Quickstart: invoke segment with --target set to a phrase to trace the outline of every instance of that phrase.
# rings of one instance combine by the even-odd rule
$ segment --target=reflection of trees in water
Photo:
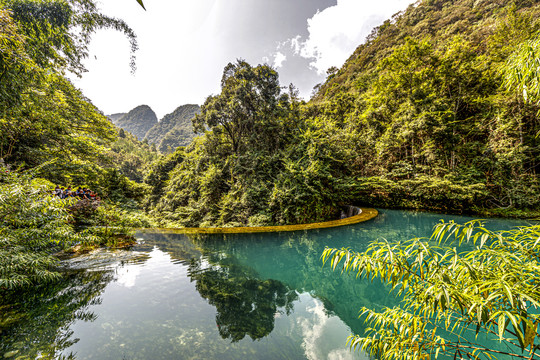
[[[189,263],[188,274],[192,281],[196,281],[196,288],[202,297],[217,309],[216,321],[220,335],[225,339],[229,339],[233,342],[239,341],[247,335],[254,340],[262,338],[270,334],[274,327],[275,315],[280,312],[288,314],[293,310],[293,303],[298,297],[297,293],[275,279],[261,280],[257,274],[250,266],[241,266],[232,254],[234,250],[227,252],[205,246],[207,235],[193,235],[153,232],[141,233],[145,245],[138,245],[137,249],[142,250],[149,250],[154,246],[167,253],[174,259]],[[213,239],[222,239],[218,236]]]
[[[333,228],[312,231],[274,234],[254,234],[211,236],[199,236],[194,240],[206,256],[205,257],[210,264],[233,262],[239,266],[256,274],[258,279],[274,279],[288,288],[301,293],[305,292],[322,301],[327,313],[338,317],[357,333],[363,333],[365,326],[364,322],[358,318],[358,309],[363,306],[375,308],[382,306],[392,306],[396,301],[394,296],[388,296],[388,288],[379,282],[359,281],[353,276],[341,276],[322,266],[321,255],[326,244],[333,244],[338,247],[355,245],[358,250],[368,244],[370,240],[359,240],[358,229],[342,229],[338,232]]]
[[[260,339],[271,333],[274,327],[275,315],[279,312],[284,312],[288,315],[293,309],[293,303],[298,297],[297,293],[276,280],[258,280],[251,270],[251,274],[245,267],[222,260],[219,265],[202,268],[200,260],[193,260],[188,273],[192,281],[196,281],[196,288],[202,297],[208,300],[210,304],[216,307],[217,312],[216,321],[221,337],[236,342],[242,340],[247,334],[252,340]],[[209,262],[217,261],[217,257],[212,257]]]
[[[82,271],[70,272],[59,281],[46,285],[29,289],[22,293],[11,294],[1,299],[4,309],[0,315],[0,324],[6,324],[5,328],[0,327],[0,357],[12,354],[13,358],[35,359],[40,358],[50,359],[55,358],[64,350],[76,343],[79,339],[72,337],[73,333],[68,327],[78,320],[93,321],[98,317],[88,310],[90,306],[102,303],[100,295],[109,282],[114,279],[114,270]],[[9,318],[18,320],[10,323]],[[13,299],[17,299],[17,303],[12,303]]]
[[[234,334],[239,334],[241,340],[246,334],[259,339],[255,330],[251,334],[241,328],[257,329],[252,322],[252,315],[242,316],[251,312],[251,307],[238,305],[244,297],[254,297],[252,284],[248,280],[261,284],[276,281],[288,289],[293,289],[300,293],[307,292],[322,301],[327,312],[338,316],[357,333],[363,333],[365,326],[364,322],[358,319],[358,309],[364,306],[374,308],[382,306],[393,306],[396,302],[395,297],[388,294],[388,288],[379,282],[359,281],[352,276],[340,276],[326,267],[322,268],[321,255],[325,246],[338,247],[349,247],[358,251],[365,249],[370,242],[378,238],[405,239],[418,235],[429,234],[442,215],[397,211],[384,211],[377,219],[357,225],[339,228],[279,233],[231,234],[212,235],[200,234],[152,234],[147,243],[155,245],[175,258],[186,260],[194,257],[199,268],[201,256],[212,266],[208,269],[195,271],[190,275],[197,283],[197,289],[218,311],[217,319],[221,335],[234,341]],[[269,308],[267,318],[260,316],[260,324],[269,324],[272,331],[274,314]],[[270,291],[271,284],[262,286],[263,291]],[[226,314],[237,312],[230,320]],[[228,327],[219,323],[234,324]],[[258,325],[266,329],[268,325]],[[241,271],[250,273],[241,275]]]

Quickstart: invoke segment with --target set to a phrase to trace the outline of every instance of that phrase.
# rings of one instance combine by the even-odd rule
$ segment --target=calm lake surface
[[[64,261],[63,265],[69,275],[63,280],[45,288],[32,289],[17,299],[17,312],[11,315],[15,325],[0,332],[0,358],[23,359],[48,358],[105,359],[368,359],[364,354],[350,352],[346,344],[348,334],[362,332],[365,324],[356,317],[361,306],[376,308],[395,305],[396,300],[379,282],[370,283],[332,272],[328,266],[322,267],[320,256],[325,247],[346,247],[361,251],[373,240],[379,238],[394,240],[430,235],[434,225],[442,219],[464,223],[472,218],[415,212],[382,210],[377,218],[364,223],[338,228],[283,233],[219,235],[187,235],[168,232],[146,231],[137,234],[139,243],[129,251],[102,251]],[[490,220],[487,224],[490,229],[508,229],[528,222],[508,220]],[[0,311],[9,313],[15,307],[3,307]]]

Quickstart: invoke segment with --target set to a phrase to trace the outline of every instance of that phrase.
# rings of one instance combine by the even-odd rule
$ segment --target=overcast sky
[[[138,37],[139,49],[136,54],[137,72],[131,75],[129,64],[129,42],[122,34],[112,31],[100,31],[94,37],[90,47],[90,56],[85,63],[89,71],[80,78],[73,78],[75,84],[106,114],[128,111],[141,104],[148,104],[160,119],[180,105],[192,103],[201,105],[207,96],[219,93],[222,71],[226,64],[241,58],[254,65],[267,63],[278,70],[282,87],[292,83],[299,89],[302,96],[308,99],[314,86],[325,80],[326,70],[332,66],[340,67],[371,31],[375,27],[397,12],[406,8],[414,0],[180,0],[144,0],[146,12],[133,0],[102,0],[101,9],[104,14],[124,19],[134,30]]]

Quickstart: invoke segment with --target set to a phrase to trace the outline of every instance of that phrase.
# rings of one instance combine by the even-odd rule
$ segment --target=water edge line
[[[204,228],[195,228],[191,227],[183,228],[148,228],[138,229],[139,231],[154,230],[166,231],[175,233],[196,234],[228,234],[251,233],[282,232],[307,230],[327,228],[356,224],[370,220],[374,218],[378,215],[378,210],[371,208],[361,208],[362,212],[358,215],[356,215],[342,219],[323,222],[311,223],[305,224],[287,225],[252,227],[226,227]]]

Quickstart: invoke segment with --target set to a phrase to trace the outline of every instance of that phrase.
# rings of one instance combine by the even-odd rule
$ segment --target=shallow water
[[[427,213],[383,210],[377,218],[368,222],[337,228],[285,233],[218,235],[189,235],[150,231],[137,234],[138,244],[129,251],[101,251],[64,261],[63,265],[69,275],[62,281],[45,288],[34,289],[20,296],[16,307],[24,317],[0,334],[0,357],[22,359],[72,357],[78,359],[367,359],[364,354],[350,352],[345,343],[350,332],[361,333],[365,326],[357,317],[361,306],[376,308],[395,304],[396,300],[381,283],[360,281],[351,276],[342,276],[321,265],[320,255],[326,246],[362,250],[375,238],[394,240],[430,235],[434,225],[441,219],[463,222],[471,218]],[[522,221],[492,220],[487,225],[495,230],[526,224]]]

